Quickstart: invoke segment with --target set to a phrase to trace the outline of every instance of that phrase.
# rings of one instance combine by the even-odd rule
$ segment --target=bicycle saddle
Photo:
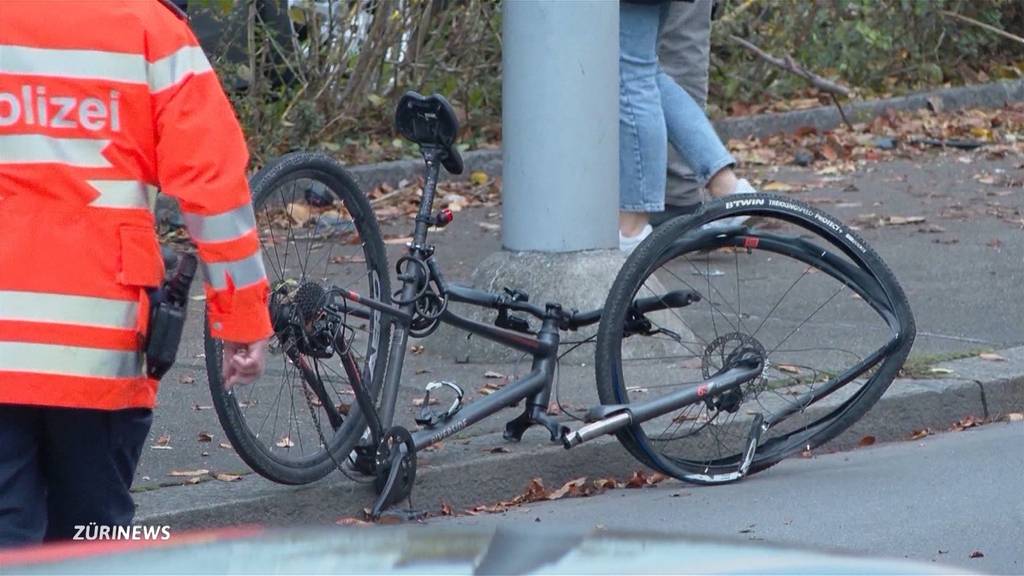
[[[457,118],[453,109],[444,97],[435,93],[427,98],[414,91],[408,91],[400,100],[396,108],[395,119],[396,128],[405,138],[418,144],[422,147],[429,147],[442,150],[441,161],[444,168],[451,174],[461,174],[464,168],[463,161],[458,151],[454,146],[459,127]]]

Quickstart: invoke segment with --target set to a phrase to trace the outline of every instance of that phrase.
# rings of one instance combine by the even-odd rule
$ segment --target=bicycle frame
[[[521,415],[507,423],[504,437],[518,441],[529,427],[539,424],[547,429],[553,442],[561,440],[567,449],[593,438],[653,418],[734,388],[760,374],[764,359],[751,358],[725,369],[703,382],[646,403],[635,403],[628,406],[597,406],[590,411],[589,424],[574,432],[547,414],[561,332],[599,323],[603,311],[565,312],[559,304],[549,303],[542,308],[503,294],[488,292],[446,282],[433,257],[433,247],[426,244],[427,228],[436,219],[430,216],[439,172],[438,149],[424,147],[427,175],[412,240],[408,245],[407,259],[418,263],[411,266],[412,273],[398,273],[403,285],[397,298],[404,304],[397,305],[367,298],[350,291],[341,292],[344,298],[390,317],[395,326],[381,397],[382,410],[377,411],[368,391],[358,381],[353,383],[359,405],[368,418],[373,447],[379,443],[384,431],[392,425],[410,328],[416,313],[415,300],[425,286],[434,283],[445,300],[498,310],[528,313],[541,321],[541,326],[534,336],[464,318],[445,308],[437,320],[465,331],[531,355],[533,360],[528,374],[488,396],[468,404],[437,427],[424,429],[411,434],[414,450],[418,451],[459,432],[497,412],[525,400],[525,409]],[[662,297],[638,300],[636,305],[640,313],[687,305],[699,296],[681,291]],[[371,313],[350,309],[349,314],[368,319]],[[369,374],[364,372],[361,382],[369,382]],[[756,437],[760,435],[761,425],[758,421]]]

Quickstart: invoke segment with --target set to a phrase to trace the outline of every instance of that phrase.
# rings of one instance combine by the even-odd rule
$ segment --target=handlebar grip
[[[690,304],[701,300],[700,294],[690,289],[680,289],[665,294],[661,296],[654,296],[642,298],[635,300],[632,307],[635,312],[639,314],[644,314],[666,309],[684,307]]]

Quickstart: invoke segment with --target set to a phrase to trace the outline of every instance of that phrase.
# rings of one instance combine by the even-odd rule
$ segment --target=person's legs
[[[722,170],[733,165],[735,160],[722,143],[705,113],[689,95],[664,72],[657,74],[657,82],[662,102],[669,140],[690,167],[700,183],[707,184]]]
[[[39,442],[40,422],[39,409],[24,406],[0,405],[0,548],[38,543],[43,540],[47,522],[45,501],[46,491],[40,469],[39,454]]]
[[[138,461],[152,422],[152,411],[147,409],[135,409],[112,411],[52,408],[45,411],[43,428],[45,441],[43,453],[44,471],[49,489],[47,500],[49,523],[45,536],[46,540],[70,539],[75,535],[77,526],[95,523],[101,526],[126,526],[131,524],[135,510],[130,490]]]
[[[648,213],[661,211],[664,205],[665,173],[667,147],[666,124],[657,82],[658,66],[656,48],[658,29],[662,11],[662,6],[620,3],[620,236],[634,237],[643,232],[647,224]]]
[[[671,2],[659,35],[658,56],[662,69],[686,91],[702,109],[706,106],[708,89],[712,0],[696,0],[692,2]],[[699,207],[701,200],[701,184],[673,146],[668,149],[667,181],[664,212],[652,215],[652,222],[657,222],[677,215],[691,213]]]
[[[705,184],[710,195],[717,198],[733,194],[744,194],[757,192],[746,180],[737,178],[731,168],[736,162],[719,138],[704,112],[689,95],[664,72],[659,72],[657,79],[670,141],[690,167],[699,181]],[[721,227],[741,224],[748,219],[744,215],[730,219],[717,221],[705,226],[712,227]]]

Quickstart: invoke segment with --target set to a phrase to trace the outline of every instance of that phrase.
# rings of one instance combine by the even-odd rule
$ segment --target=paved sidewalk
[[[895,272],[906,291],[917,320],[918,336],[911,356],[921,366],[949,368],[934,374],[942,379],[898,380],[880,403],[833,448],[852,445],[864,434],[874,435],[879,441],[904,439],[919,428],[944,429],[963,416],[985,417],[1024,411],[1024,303],[1017,297],[1024,282],[1024,189],[1024,165],[1019,157],[989,159],[984,150],[937,152],[921,158],[868,164],[849,176],[821,176],[811,168],[781,167],[776,171],[753,172],[753,176],[789,184],[798,189],[787,193],[814,204],[848,223],[887,216],[923,216],[927,224],[865,228],[861,233]],[[185,479],[168,476],[172,470],[208,469],[212,472],[247,473],[246,467],[226,443],[210,403],[202,360],[201,302],[195,302],[181,363],[167,376],[161,389],[154,427],[135,481],[141,522],[171,521],[177,527],[221,525],[247,521],[267,523],[326,521],[355,513],[372,501],[371,490],[335,475],[315,485],[298,488],[275,486],[250,473],[238,482],[225,483],[206,478],[200,484],[168,487]],[[417,506],[430,509],[443,499],[459,507],[505,498],[520,491],[530,477],[542,476],[549,485],[577,476],[626,475],[638,467],[611,438],[567,452],[547,445],[544,433],[532,430],[522,444],[509,446],[509,453],[491,453],[491,448],[506,445],[496,434],[517,412],[511,409],[445,442],[443,449],[422,454]],[[500,223],[500,208],[474,208],[461,211],[447,230],[431,236],[448,279],[467,279],[476,263],[500,247],[500,233],[478,223]],[[423,383],[435,379],[455,380],[472,392],[485,383],[484,373],[490,369],[507,375],[528,370],[528,365],[453,365],[443,353],[444,343],[427,339],[422,353],[408,356],[398,418],[410,421]],[[577,408],[597,403],[591,364],[582,366],[562,365],[559,386],[562,402]],[[975,356],[980,351],[997,351],[1004,361],[983,360]],[[405,234],[411,223],[387,227],[390,233]],[[973,356],[941,365],[943,359],[963,355]],[[199,442],[200,432],[214,437],[211,442]],[[392,263],[401,247],[389,246]]]

